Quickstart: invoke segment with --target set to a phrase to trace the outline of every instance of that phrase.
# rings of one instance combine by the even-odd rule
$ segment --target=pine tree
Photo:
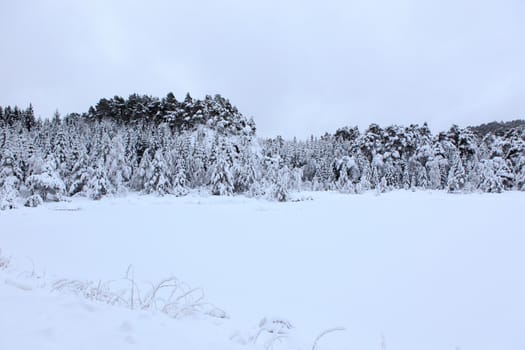
[[[371,166],[370,181],[371,188],[376,188],[380,186],[381,180],[383,176],[383,170],[384,166],[383,159],[382,155],[378,154],[374,154],[372,160]]]
[[[212,165],[211,182],[211,191],[213,195],[229,195],[233,194],[234,188],[234,182],[230,167],[223,152],[218,152],[216,162]]]
[[[151,178],[152,174],[152,159],[150,153],[150,149],[146,149],[143,153],[137,168],[133,173],[132,180],[131,179],[132,188],[136,191],[141,191],[145,189],[146,183]]]
[[[347,156],[343,156],[342,158],[335,161],[335,166],[338,176],[336,187],[340,192],[345,193],[355,193],[355,187],[354,182],[359,178],[359,174],[355,172],[355,169],[359,170],[353,159]]]
[[[111,141],[111,146],[106,157],[105,168],[107,169],[108,179],[112,189],[111,192],[117,193],[125,191],[126,183],[128,183],[131,177],[131,169],[127,162],[125,154],[124,142],[121,135],[116,135]]]
[[[464,188],[465,184],[466,176],[464,168],[459,153],[455,153],[452,159],[452,164],[450,169],[448,178],[447,185],[448,192],[459,192]]]
[[[91,199],[98,200],[104,196],[110,193],[110,189],[111,185],[107,177],[107,174],[105,170],[104,165],[100,158],[94,166],[89,169],[89,179],[86,185],[86,190],[87,194]]]
[[[442,188],[441,180],[441,176],[439,164],[439,160],[435,158],[433,158],[427,162],[428,179],[429,183],[429,185],[428,183],[429,188],[436,190]]]
[[[232,167],[234,180],[234,193],[246,193],[252,195],[256,195],[259,191],[255,185],[259,180],[259,176],[258,161],[255,154],[251,151],[249,142],[242,147],[239,155]]]
[[[172,187],[168,173],[168,168],[166,160],[162,151],[162,149],[158,149],[155,153],[154,157],[148,169],[146,169],[146,174],[144,186],[145,193],[156,193],[160,195],[164,195],[171,192]]]
[[[481,176],[480,189],[484,192],[494,192],[498,193],[503,192],[504,188],[501,178],[497,174],[497,167],[493,159],[483,159],[480,164]]]
[[[356,186],[356,193],[362,193],[362,192],[370,190],[372,188],[371,181],[371,177],[372,173],[371,169],[370,164],[367,159],[363,157],[359,157],[358,160],[359,165],[360,169],[360,175],[361,175],[359,183]]]
[[[512,173],[511,168],[508,161],[500,157],[495,157],[493,159],[496,176],[499,178],[505,190],[509,190],[513,188],[514,179],[515,175]]]
[[[88,182],[93,174],[93,172],[89,167],[89,160],[85,148],[80,145],[72,152],[77,155],[75,156],[76,160],[71,170],[71,174],[68,180],[68,184],[67,188],[69,196],[73,196],[80,193],[84,193],[86,191]]]
[[[394,163],[394,159],[389,154],[384,162],[384,170],[385,188],[387,191],[397,187],[399,186],[399,175]]]
[[[270,197],[280,202],[284,202],[289,200],[290,196],[289,192],[290,180],[290,172],[289,168],[285,164],[285,166],[278,170],[276,182],[273,189],[270,193]]]
[[[7,176],[1,181],[0,186],[0,210],[3,210],[16,208],[16,200],[19,195],[18,190],[19,182],[17,178],[13,176]]]
[[[20,184],[20,171],[17,169],[16,162],[12,154],[10,145],[8,143],[4,143],[4,148],[1,153],[0,164],[0,210],[11,209],[16,207],[16,200],[19,194],[18,191]]]
[[[176,162],[175,173],[173,180],[173,193],[177,196],[184,196],[188,194],[187,181],[185,162],[183,158],[179,157]]]
[[[36,125],[36,121],[32,104],[30,104],[28,108],[23,112],[24,118],[23,123],[27,131],[31,131]]]

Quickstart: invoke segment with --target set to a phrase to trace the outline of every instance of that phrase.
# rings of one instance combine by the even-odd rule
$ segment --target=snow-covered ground
[[[36,209],[24,208],[0,212],[0,247],[4,258],[11,257],[10,267],[0,269],[0,349],[120,349],[128,346],[134,349],[237,349],[266,348],[273,336],[265,333],[253,343],[250,337],[257,333],[261,318],[270,317],[290,321],[294,327],[287,337],[273,342],[275,349],[296,348],[311,349],[315,338],[321,331],[334,327],[345,327],[346,331],[329,333],[319,341],[318,349],[477,349],[525,350],[525,258],[524,193],[452,195],[447,193],[398,191],[385,194],[344,195],[333,193],[304,193],[314,199],[299,202],[277,203],[241,197],[210,197],[194,195],[180,198],[130,195],[122,198],[106,198],[100,201],[76,199],[68,203],[49,203]],[[112,306],[51,290],[52,282],[62,278],[97,281],[123,278],[131,263],[137,283],[155,282],[172,275],[194,287],[202,287],[207,301],[228,312],[229,320],[196,315],[173,319],[159,312],[130,310],[120,306]]]

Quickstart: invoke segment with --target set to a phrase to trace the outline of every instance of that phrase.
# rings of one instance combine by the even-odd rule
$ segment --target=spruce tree
[[[463,166],[462,161],[458,152],[455,152],[452,159],[452,164],[450,169],[448,178],[447,185],[448,192],[458,192],[464,189],[466,179],[466,175],[465,170]]]

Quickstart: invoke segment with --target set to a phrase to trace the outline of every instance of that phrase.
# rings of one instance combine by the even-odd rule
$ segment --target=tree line
[[[146,193],[185,195],[191,191],[206,191],[215,195],[243,194],[285,201],[290,199],[290,193],[305,190],[356,193],[373,190],[379,193],[399,189],[433,189],[454,192],[500,192],[510,190],[525,190],[525,122],[493,123],[467,128],[452,127],[447,131],[433,135],[427,125],[393,126],[383,127],[372,123],[364,132],[355,127],[344,127],[331,134],[300,140],[286,140],[281,137],[258,139],[254,121],[244,116],[226,99],[219,95],[198,100],[188,95],[180,102],[170,93],[162,99],[134,94],[126,98],[102,99],[85,113],[74,113],[61,117],[57,112],[52,119],[35,119],[33,108],[0,107],[0,209],[12,208],[18,205],[37,206],[44,201],[57,200],[72,196],[85,196],[95,199],[130,191]]]

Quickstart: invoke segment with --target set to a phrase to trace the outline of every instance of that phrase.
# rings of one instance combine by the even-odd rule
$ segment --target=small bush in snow
[[[41,196],[37,194],[36,194],[27,198],[27,199],[24,204],[27,207],[35,207],[39,206],[43,204],[43,200]]]
[[[16,188],[17,187],[18,179],[13,176],[8,176],[3,182],[2,186],[0,186],[0,210],[13,209],[17,207],[15,203],[18,196],[18,192]]]
[[[33,195],[38,195],[44,200],[49,200],[49,199],[58,201],[61,197],[65,190],[65,186],[63,181],[59,177],[54,174],[50,173],[42,173],[44,174],[32,175],[28,178],[27,183],[30,190]]]

